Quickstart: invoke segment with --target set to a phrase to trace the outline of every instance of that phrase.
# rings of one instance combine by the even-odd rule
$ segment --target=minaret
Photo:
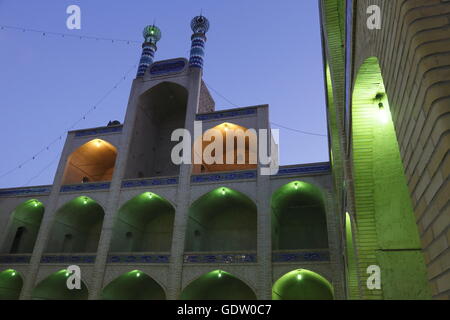
[[[190,67],[201,68],[203,67],[203,63],[204,51],[206,39],[206,33],[209,29],[209,22],[206,17],[201,15],[193,18],[191,22],[191,28],[194,33],[191,37],[192,45],[191,43],[190,59],[189,63]]]
[[[144,38],[144,42],[141,47],[143,48],[141,57],[137,73],[137,77],[143,77],[147,69],[153,62],[154,54],[157,49],[156,44],[161,38],[161,32],[159,28],[154,25],[150,25],[145,27],[143,33]]]

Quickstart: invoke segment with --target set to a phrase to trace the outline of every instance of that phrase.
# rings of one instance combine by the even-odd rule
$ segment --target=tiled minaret
[[[137,77],[143,77],[148,67],[153,63],[154,55],[157,49],[156,43],[161,39],[161,32],[159,28],[154,25],[150,25],[145,27],[143,32],[144,40],[142,47],[143,48],[141,57],[137,73]]]
[[[204,51],[206,39],[206,33],[209,29],[209,21],[204,16],[200,15],[193,18],[191,22],[191,28],[194,33],[191,38],[192,41],[190,55],[190,62],[189,60],[190,67],[202,68],[203,66]]]

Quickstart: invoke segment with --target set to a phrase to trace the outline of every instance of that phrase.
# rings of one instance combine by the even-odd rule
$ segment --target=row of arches
[[[242,126],[226,122],[207,130],[201,137],[194,141],[192,153],[193,173],[200,173],[256,169],[257,145],[256,134],[254,130],[249,130]],[[62,184],[74,184],[94,182],[108,181],[112,180],[118,149],[108,141],[97,138],[87,142],[72,152],[68,158],[63,177]],[[135,173],[130,169],[125,178],[139,178],[162,175],[164,168],[145,173],[145,169]],[[176,174],[172,165],[170,171],[164,175],[171,175]],[[194,158],[201,159],[201,163],[194,162]],[[170,149],[166,150],[170,157]],[[211,157],[205,157],[206,154]]]
[[[240,250],[256,250],[257,240],[257,209],[255,203],[245,194],[227,187],[220,187],[202,196],[193,203],[189,210],[185,243],[185,252],[222,252]],[[279,188],[272,196],[272,241],[274,250],[321,249],[328,248],[328,242],[325,203],[320,189],[308,183],[300,181],[293,181]],[[126,252],[170,252],[175,214],[175,208],[168,200],[152,192],[144,192],[128,201],[120,208],[114,226],[110,250],[115,253]],[[63,205],[56,213],[46,249],[47,253],[77,253],[96,252],[102,228],[104,213],[103,208],[94,200],[85,196],[80,196]],[[36,200],[29,200],[18,207],[14,212],[3,250],[9,253],[31,253],[37,235],[44,210],[43,204]]]
[[[256,294],[253,289],[247,284],[234,275],[223,270],[215,270],[202,275],[188,284],[179,295],[179,300],[257,300]],[[272,294],[272,300],[333,300],[333,288],[329,281],[317,273],[304,269],[299,269],[288,272],[273,283]],[[119,276],[104,287],[101,294],[101,299],[106,300],[166,300],[165,290],[160,284],[147,274],[139,270],[132,270]],[[52,274],[37,284],[32,293],[32,299],[39,300],[88,300],[88,289],[85,283],[81,281],[81,290],[69,290],[66,283],[70,274],[64,269]],[[14,300],[19,298],[23,283],[22,277],[18,271],[11,269],[0,272],[0,300]]]

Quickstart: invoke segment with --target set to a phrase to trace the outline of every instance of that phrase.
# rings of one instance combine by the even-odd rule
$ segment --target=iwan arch
[[[0,299],[186,299],[273,299],[277,300],[316,299],[389,299],[446,298],[446,271],[438,268],[446,258],[443,244],[448,228],[445,217],[448,190],[445,152],[448,148],[443,131],[445,112],[445,74],[434,64],[446,62],[445,40],[436,27],[428,32],[445,45],[419,44],[420,24],[428,16],[438,25],[441,20],[434,18],[433,9],[415,10],[408,1],[378,1],[388,16],[383,19],[396,33],[383,29],[372,33],[365,29],[364,1],[359,1],[356,8],[342,6],[346,1],[320,0],[321,10],[330,148],[330,162],[280,167],[278,174],[270,176],[260,175],[260,165],[222,166],[174,165],[170,160],[171,132],[178,127],[193,130],[194,121],[203,121],[203,131],[233,125],[257,130],[269,128],[268,105],[262,105],[215,111],[213,101],[202,79],[204,48],[209,24],[205,17],[196,17],[191,24],[194,32],[190,57],[152,62],[160,32],[154,25],[145,29],[143,51],[136,78],[133,82],[124,123],[69,132],[52,186],[0,189]],[[64,286],[68,265],[80,265],[83,283],[81,290],[74,292]],[[365,285],[368,275],[365,271],[370,264],[381,267],[381,290],[369,290]],[[349,56],[347,79],[350,87],[345,88],[345,49],[347,45]],[[411,47],[396,49],[397,43],[407,43]],[[354,29],[346,38],[345,25]],[[436,5],[441,10],[448,10],[448,4]],[[355,14],[345,23],[346,12]],[[418,154],[412,146],[423,147]]]

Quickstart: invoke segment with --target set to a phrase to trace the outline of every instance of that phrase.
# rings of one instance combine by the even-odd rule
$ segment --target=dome
[[[209,29],[209,22],[207,18],[201,15],[194,17],[191,21],[191,28],[194,33],[206,33]]]
[[[143,31],[143,35],[145,39],[146,42],[150,42],[155,43],[161,39],[161,32],[159,28],[153,25],[148,25],[150,26],[146,26]]]

